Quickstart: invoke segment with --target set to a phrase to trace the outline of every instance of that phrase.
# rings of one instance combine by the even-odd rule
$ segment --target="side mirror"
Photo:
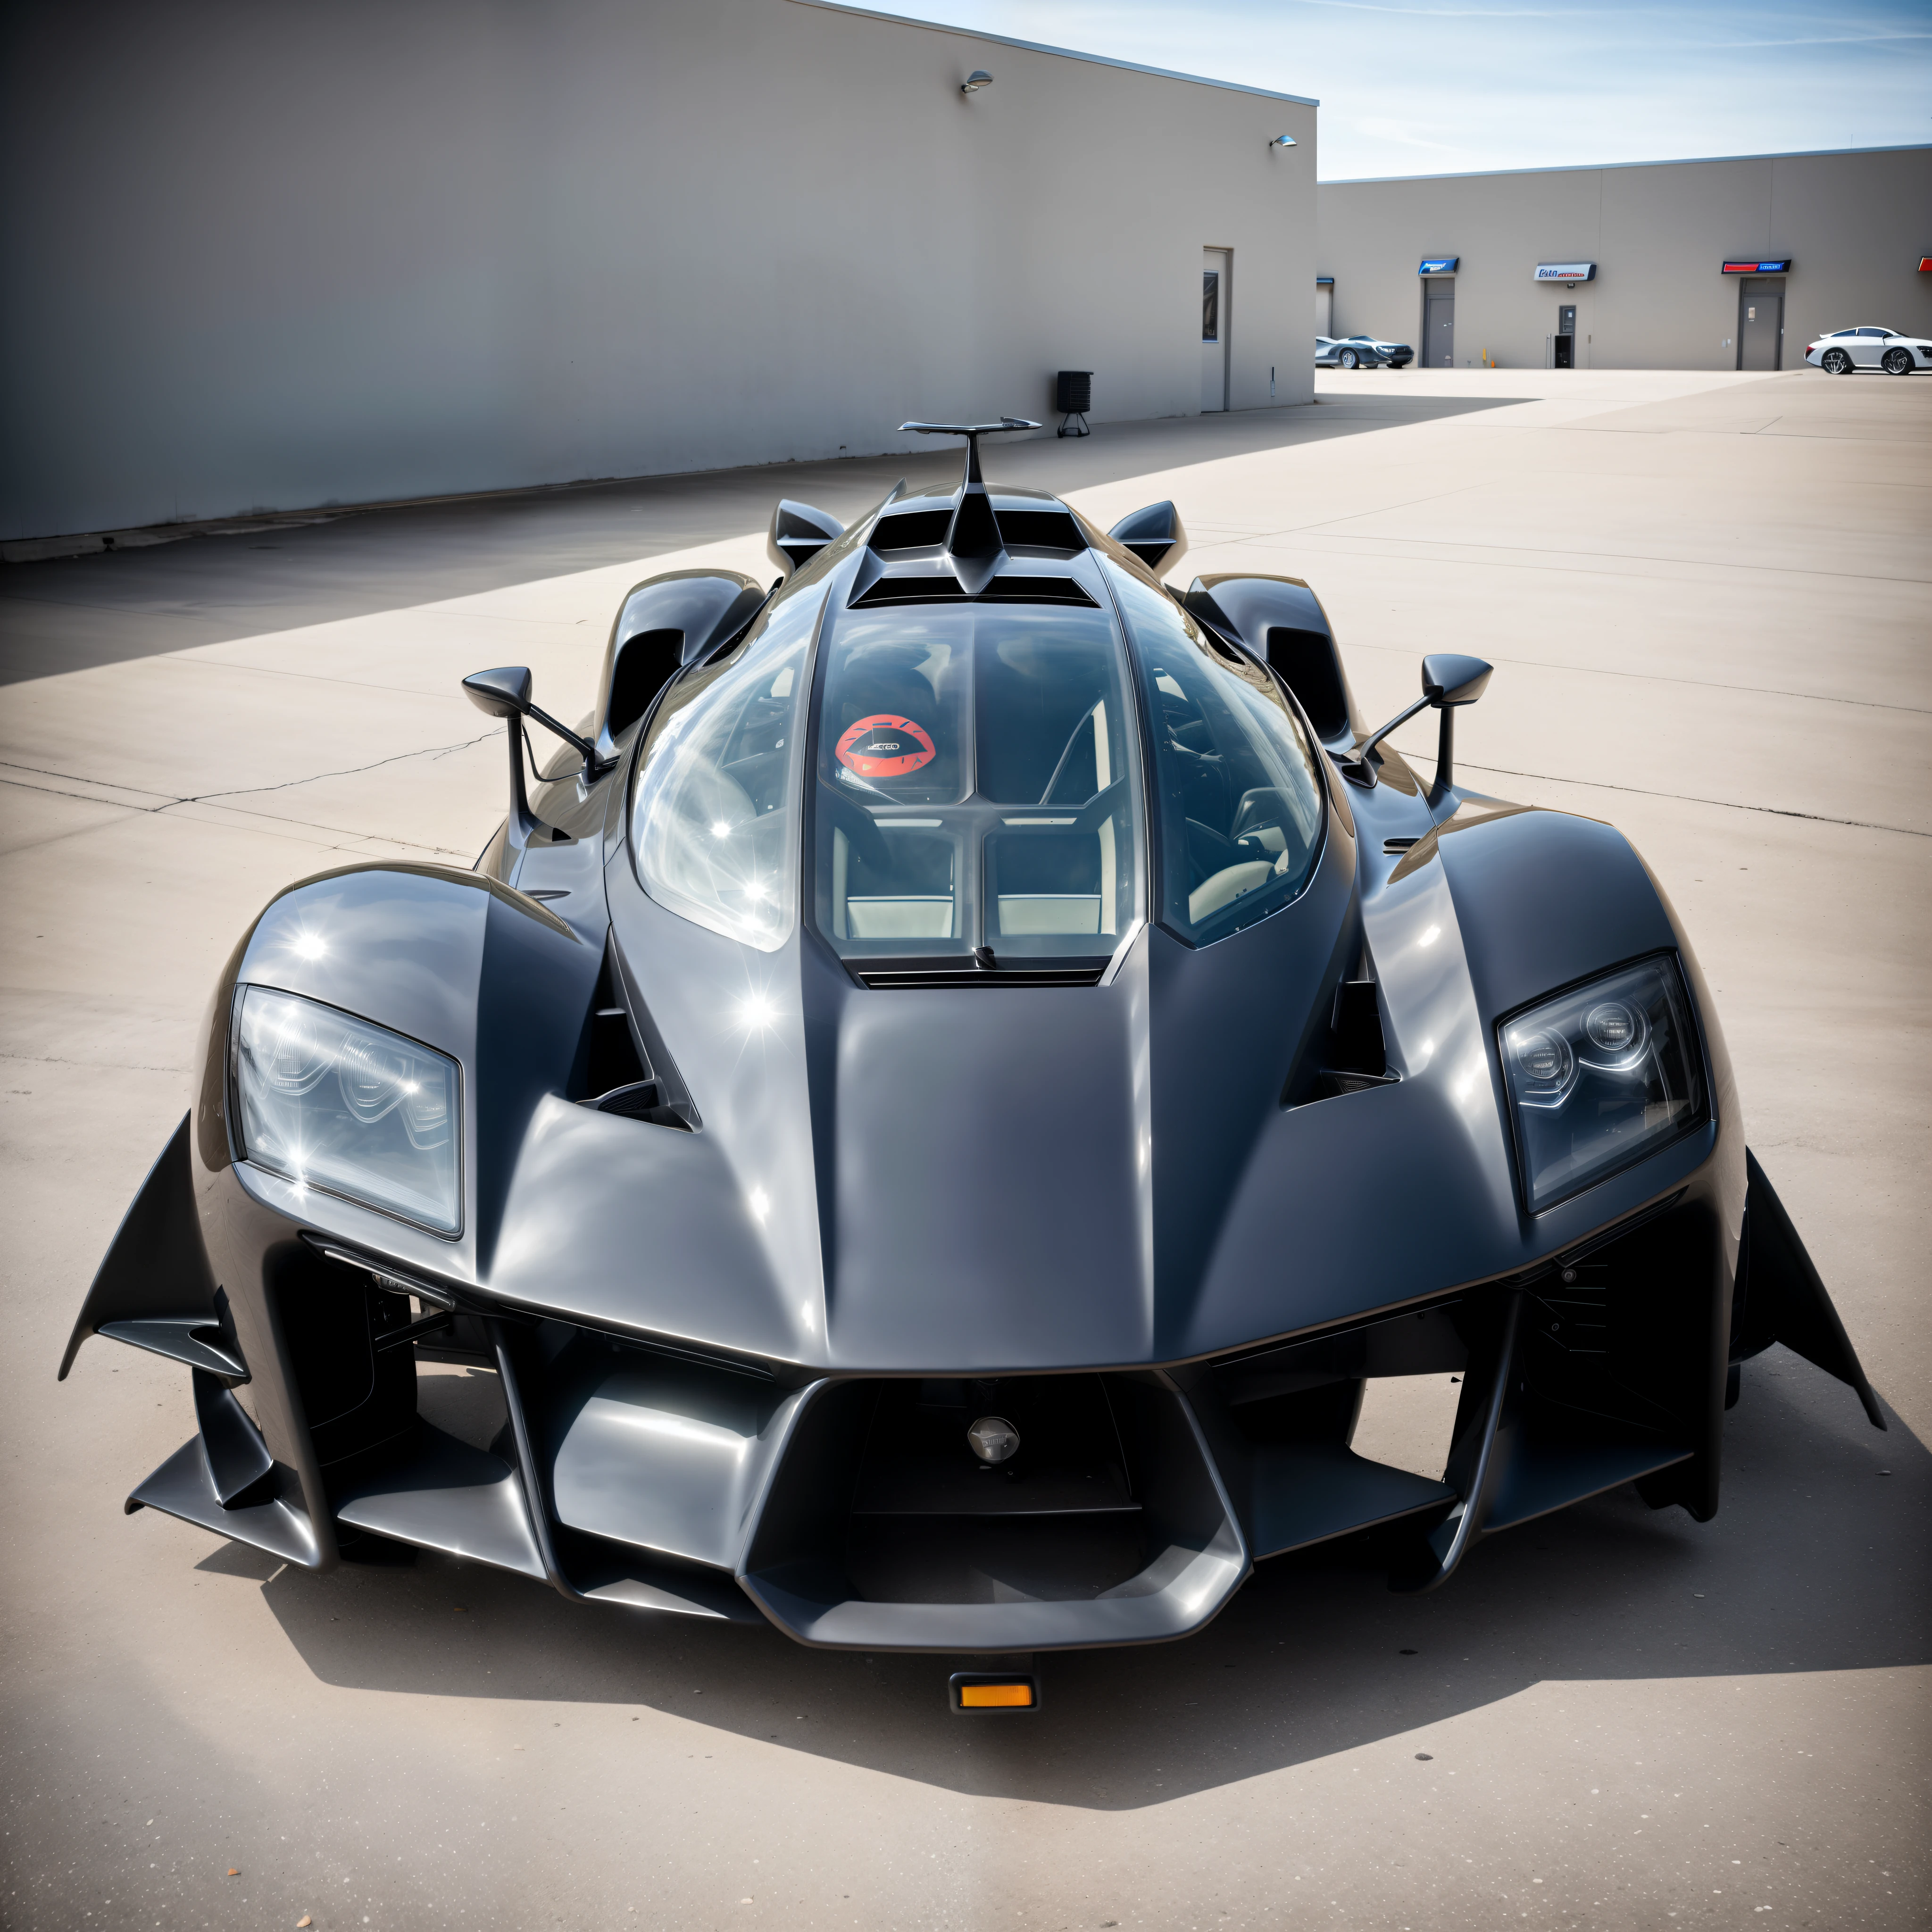
[[[504,667],[475,673],[461,680],[465,694],[484,715],[508,720],[511,776],[511,815],[519,842],[525,842],[535,822],[530,814],[524,771],[523,720],[526,717],[534,720],[581,754],[584,781],[590,783],[610,769],[610,761],[600,758],[593,746],[533,704],[532,674],[527,667]]]
[[[1484,660],[1462,654],[1442,653],[1425,656],[1421,670],[1423,697],[1365,739],[1346,772],[1359,784],[1372,786],[1375,778],[1370,754],[1396,728],[1425,708],[1437,708],[1441,713],[1436,770],[1429,794],[1432,805],[1453,785],[1454,718],[1455,709],[1475,702],[1484,693],[1494,668]]]
[[[767,554],[788,579],[844,533],[844,526],[827,513],[791,500],[782,500],[775,509],[767,536]]]
[[[1164,501],[1135,512],[1118,522],[1107,534],[1134,555],[1158,578],[1178,564],[1188,548],[1188,538],[1177,508],[1172,501]]]
[[[526,666],[488,670],[470,675],[463,680],[463,688],[472,703],[488,716],[499,718],[520,718],[532,710],[532,675]]]
[[[1492,674],[1492,666],[1478,658],[1458,654],[1432,654],[1424,657],[1422,667],[1422,688],[1426,703],[1444,709],[1472,704],[1481,697]]]

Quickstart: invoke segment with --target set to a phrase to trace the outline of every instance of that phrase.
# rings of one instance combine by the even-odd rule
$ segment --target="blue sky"
[[[877,9],[1321,99],[1319,176],[1326,179],[1932,142],[1932,0],[1823,0],[1811,5],[1710,0],[1614,5],[1583,0],[1206,0],[1192,5],[1128,0],[914,0]]]

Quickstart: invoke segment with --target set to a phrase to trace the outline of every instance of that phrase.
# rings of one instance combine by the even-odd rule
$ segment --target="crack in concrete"
[[[494,732],[484,732],[468,740],[392,755],[360,766],[332,770],[271,785],[242,788],[170,799],[170,804],[200,803],[218,799],[255,795],[298,787],[336,776],[358,775],[389,764],[418,758],[436,758],[477,745],[496,735]]]
[[[488,730],[469,740],[387,756],[362,766],[328,771],[262,786],[236,788],[203,794],[178,795],[148,793],[142,788],[121,785],[52,768],[28,766],[9,760],[0,764],[0,770],[20,772],[106,790],[134,793],[161,801],[152,806],[127,804],[119,800],[92,800],[125,810],[155,813],[176,806],[263,794],[299,787],[337,776],[356,775],[419,757],[435,759],[481,744],[496,734]]]
[[[352,850],[347,842],[393,846],[468,863],[468,854],[461,849],[441,847],[389,834],[375,834],[262,814],[250,815],[256,823],[238,827],[264,836],[289,836],[304,844],[318,844],[328,850]],[[164,799],[158,806],[137,806],[64,790],[55,784],[34,784],[21,778],[6,776],[8,770],[32,770],[25,767],[0,767],[0,784],[98,806],[112,814],[157,816],[178,805],[195,801]],[[28,844],[0,847],[0,857],[42,848],[65,839],[91,836],[115,822],[110,819],[34,840]],[[68,783],[85,784],[96,782],[69,778]],[[68,775],[46,772],[45,776],[61,779]]]
[[[1932,831],[1874,822],[1856,820],[1799,810],[1708,798],[1583,778],[1482,766],[1468,761],[1458,760],[1459,768],[1504,776],[1525,777],[1536,781],[1616,791],[1770,815],[1776,815],[1849,828],[1874,830],[1903,836],[1932,838]],[[1430,761],[1427,753],[1404,754],[1420,759],[1425,765]]]
[[[1286,527],[1280,535],[1349,543],[1388,543],[1414,552],[1430,548],[1480,553],[1473,561],[1483,567],[1528,569],[1557,569],[1571,560],[1580,560],[1586,570],[1598,563],[1632,562],[1693,572],[1726,572],[1754,577],[1810,578],[1863,583],[1924,586],[1932,578],[1866,571],[1840,571],[1769,563],[1734,563],[1721,558],[1691,556],[1677,557],[1639,553],[1599,552],[1477,543],[1461,537],[1408,536],[1382,532],[1352,532],[1340,526],[1346,523],[1384,512],[1372,509],[1346,516]],[[1247,541],[1268,543],[1274,533],[1269,532]]]
[[[1812,692],[1800,692],[1775,687],[1762,687],[1671,676],[1650,670],[1622,670],[1604,667],[1568,664],[1546,661],[1496,657],[1491,662],[1542,670],[1622,678],[1640,682],[1662,682],[1694,688],[1731,691],[1752,695],[1769,695],[1898,712],[1903,715],[1932,715],[1932,706],[1912,706]],[[1349,650],[1370,650],[1413,656],[1414,646],[1368,644],[1352,640],[1346,648]]]
[[[144,1071],[170,1075],[179,1075],[193,1071],[191,1062],[164,1066],[128,1061],[92,1062],[67,1057],[30,1054],[0,1049],[0,1061],[22,1064],[38,1064],[78,1067],[105,1072]]]

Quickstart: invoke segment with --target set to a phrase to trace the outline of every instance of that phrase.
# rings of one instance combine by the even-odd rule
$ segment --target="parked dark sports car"
[[[1414,359],[1413,346],[1358,334],[1348,338],[1316,338],[1315,362],[1318,368],[1342,368],[1405,367]]]
[[[977,441],[1010,420],[922,429],[967,439],[962,482],[893,493],[854,526],[782,502],[770,534],[779,583],[685,570],[639,584],[616,614],[593,714],[572,733],[536,708],[520,668],[465,681],[508,730],[510,812],[472,870],[392,861],[347,866],[289,887],[244,934],[214,996],[194,1103],[140,1192],[88,1294],[60,1370],[98,1332],[188,1369],[200,1429],[128,1497],[313,1570],[419,1545],[544,1580],[573,1600],[770,1622],[806,1644],[988,1655],[1179,1638],[1204,1626],[1261,1559],[1372,1528],[1401,1589],[1440,1584],[1482,1538],[1622,1483],[1705,1520],[1718,1507],[1722,1415],[1745,1358],[1780,1340],[1876,1404],[1806,1251],[1751,1156],[1712,996],[1672,906],[1628,842],[1604,824],[1481,796],[1455,778],[1451,727],[1491,674],[1472,657],[1426,657],[1418,705],[1439,712],[1439,760],[1428,781],[1360,719],[1322,604],[1300,580],[1234,573],[1163,585],[1186,541],[1171,503],[1100,532],[1054,497],[982,482]],[[1352,1448],[1366,1382],[1462,1376],[1441,1480]],[[424,1360],[471,1364],[497,1406],[481,1427],[418,1412]],[[955,1678],[956,1708],[1030,1708],[1037,1683],[1022,1666]],[[526,720],[564,748],[526,778]]]

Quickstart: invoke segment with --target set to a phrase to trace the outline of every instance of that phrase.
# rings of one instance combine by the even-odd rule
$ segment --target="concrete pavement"
[[[798,466],[389,511],[0,572],[2,1007],[4,1574],[0,1585],[0,1924],[25,1926],[1921,1926],[1932,1913],[1926,1800],[1932,1354],[1926,1328],[1928,860],[1932,860],[1932,382],[1489,370],[1324,376],[1313,409],[1130,426],[990,452],[996,477],[1060,489],[1099,521],[1171,495],[1195,538],[1181,574],[1246,567],[1307,577],[1335,620],[1364,709],[1379,720],[1410,701],[1424,650],[1473,650],[1498,670],[1459,730],[1459,764],[1496,793],[1612,819],[1632,836],[1684,916],[1720,1003],[1754,1145],[1807,1238],[1893,1420],[1880,1436],[1844,1389],[1780,1350],[1753,1366],[1727,1427],[1724,1510],[1707,1526],[1616,1493],[1487,1544],[1440,1595],[1396,1599],[1347,1550],[1268,1566],[1204,1636],[1176,1648],[1054,1659],[1038,1719],[986,1726],[948,1718],[932,1662],[804,1652],[776,1635],[572,1610],[539,1588],[441,1559],[312,1578],[119,1502],[194,1426],[184,1378],[156,1360],[94,1342],[61,1388],[52,1374],[87,1278],[183,1106],[203,1003],[242,925],[280,884],[352,856],[474,855],[501,813],[501,749],[456,686],[482,664],[527,662],[547,709],[581,710],[622,591],[650,572],[713,560],[758,573],[771,501],[782,493],[850,515],[902,473],[898,460]],[[1397,740],[1426,763],[1426,722]]]

